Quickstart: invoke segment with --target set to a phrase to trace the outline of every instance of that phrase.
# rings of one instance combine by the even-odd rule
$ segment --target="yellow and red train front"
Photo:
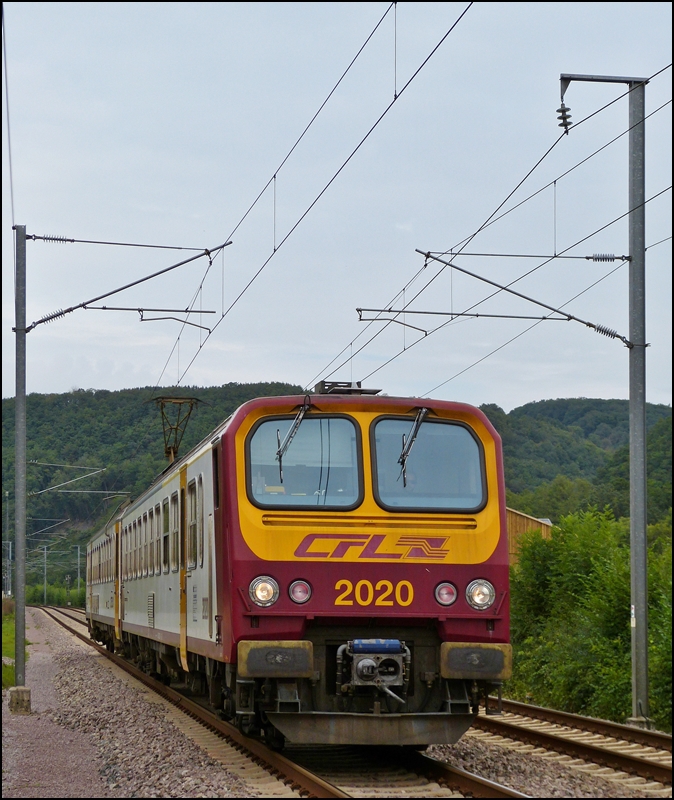
[[[391,722],[377,742],[455,741],[471,722],[478,693],[510,676],[508,568],[504,481],[500,438],[482,412],[464,404],[407,398],[315,395],[308,397],[265,398],[245,404],[235,414],[221,439],[221,509],[216,521],[219,572],[224,578],[219,598],[225,659],[237,663],[238,679],[258,686],[273,684],[270,696],[258,698],[266,717],[291,740],[302,741],[302,728],[312,724],[312,741],[372,740],[374,726],[352,718],[378,716]],[[421,717],[427,718],[422,735],[414,733]]]

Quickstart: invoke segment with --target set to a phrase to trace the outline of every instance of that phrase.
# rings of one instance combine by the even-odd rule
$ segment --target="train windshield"
[[[427,419],[419,424],[412,447],[407,449],[407,456],[403,458],[405,446],[415,426],[415,420],[411,418],[383,418],[375,422],[374,431],[375,492],[377,500],[382,507],[397,510],[418,510],[475,512],[486,503],[486,488],[483,451],[479,439],[463,424]]]
[[[264,421],[255,428],[249,439],[248,450],[248,490],[250,499],[257,505],[267,507],[353,507],[361,499],[361,486],[359,464],[359,446],[356,426],[350,419],[339,417],[306,417],[302,420],[291,442],[279,461],[278,454],[280,446],[294,422],[293,418],[273,419]]]

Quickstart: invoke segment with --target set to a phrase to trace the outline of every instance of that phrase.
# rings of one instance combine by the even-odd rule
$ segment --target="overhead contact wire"
[[[492,219],[509,199],[549,154],[559,142],[565,134],[561,134],[560,136],[521,181],[517,185],[497,208],[475,232],[465,239],[460,242],[449,250],[443,251],[440,254],[449,254],[453,257],[458,256],[465,247],[483,230],[497,221],[503,218],[513,211],[568,174],[628,133],[635,126],[631,126],[616,137],[563,173],[545,186],[539,189],[531,195],[495,219]],[[607,104],[581,120],[574,127],[576,127],[610,106],[630,93],[630,89]],[[405,306],[401,313],[441,274],[443,273],[446,267],[442,267],[425,285]],[[385,331],[389,324],[396,320],[390,320],[382,327],[358,350],[356,354],[360,352]],[[317,377],[324,374],[325,372],[349,346],[348,343],[337,356],[319,373]],[[671,98],[645,117],[647,119],[655,114],[671,103]],[[375,320],[371,320],[365,329],[361,332],[352,340],[351,345],[372,325]],[[671,63],[654,74],[647,80],[651,80],[655,77],[671,67]],[[329,377],[344,366],[347,360],[334,369],[326,376]],[[536,270],[533,270],[516,279],[519,280]],[[415,279],[422,272],[425,266],[415,275]],[[493,294],[480,301],[483,302],[493,296]],[[403,290],[402,290],[394,297],[399,297]],[[461,248],[458,252],[454,252],[457,247]],[[388,305],[390,307],[393,301],[390,301]],[[556,254],[556,258],[561,254]],[[545,264],[541,264],[537,269]]]
[[[197,351],[180,378],[181,381],[212,334],[269,263],[274,256],[332,184],[388,113],[426,64],[455,28],[472,5],[471,1],[438,43],[401,89],[398,95],[394,98],[332,177],[280,242],[277,248],[264,262],[248,282],[215,325],[211,332]]]
[[[391,3],[355,55],[334,86],[277,168],[272,176],[259,193],[227,238],[229,242],[238,229],[248,216],[292,154],[306,134],[322,110],[330,99],[374,35],[394,5]],[[175,341],[155,386],[151,391],[152,394],[158,388],[172,358],[179,345],[180,338],[185,328],[184,322]],[[191,311],[202,289],[212,266],[212,259],[209,259],[209,264],[205,271],[188,307]],[[183,373],[178,379],[178,384],[187,372],[212,333],[219,324],[219,321],[200,345],[196,354]],[[224,260],[223,262],[223,309],[220,322],[230,310],[224,311]],[[139,441],[136,452],[140,449],[142,441]]]
[[[327,103],[330,99],[376,32],[394,5],[391,3],[362,45],[323,102],[313,116],[278,167],[233,229],[228,238],[230,240],[273,182],[275,187],[277,175],[288,160]],[[198,289],[192,302],[195,302],[198,291],[202,288],[210,270],[210,263],[202,278]],[[200,343],[195,358],[199,353],[209,337]],[[230,309],[225,312],[223,303],[223,312],[220,320],[226,316]],[[166,366],[165,366],[159,378],[157,383],[161,382]],[[274,252],[276,252],[276,235],[274,230]],[[179,337],[184,330],[184,323],[178,335]],[[185,373],[178,379],[179,383]],[[185,372],[190,368],[191,361]],[[170,354],[175,350],[175,345]],[[218,326],[218,322],[212,331]]]
[[[631,211],[635,210],[643,205],[645,205],[667,191],[671,190],[672,186],[670,186],[648,199],[643,203],[619,216],[607,224],[594,231],[594,232],[583,238],[562,251],[563,253],[577,246],[588,239],[591,238],[631,213]],[[362,379],[363,381],[375,374],[393,361],[401,355],[408,351],[412,347],[429,336],[445,327],[456,320],[453,318],[429,331],[425,337],[419,339],[404,350],[399,351],[386,361],[374,370],[369,373]],[[500,293],[503,289],[498,289],[497,291],[479,301],[466,309],[461,313],[466,313],[492,297]],[[510,283],[506,286],[511,286],[528,275],[535,271],[543,265],[539,265]],[[523,332],[524,333],[531,329],[540,323],[543,320],[539,320]],[[615,269],[608,273],[606,277],[620,267],[616,267]],[[576,297],[564,304],[567,305]],[[588,289],[595,285],[596,283],[589,287]],[[499,348],[492,352],[497,352]],[[623,261],[619,266],[622,266]]]

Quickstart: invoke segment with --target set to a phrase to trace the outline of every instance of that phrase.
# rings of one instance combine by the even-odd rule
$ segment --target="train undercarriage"
[[[472,724],[480,704],[489,692],[499,691],[502,680],[510,675],[510,645],[471,643],[441,643],[432,620],[426,625],[377,629],[389,633],[388,638],[372,638],[373,627],[316,625],[308,627],[303,641],[243,641],[238,644],[238,664],[228,664],[188,651],[189,672],[181,667],[179,648],[125,632],[121,641],[114,638],[114,628],[94,622],[90,635],[157,679],[185,687],[192,695],[206,698],[212,707],[250,736],[263,735],[270,745],[281,749],[285,743],[401,745],[420,747],[433,743],[455,743]]]

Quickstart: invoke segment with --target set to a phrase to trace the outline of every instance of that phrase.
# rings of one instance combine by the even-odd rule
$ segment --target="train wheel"
[[[236,725],[243,734],[247,736],[253,736],[259,734],[260,728],[258,724],[256,724],[256,719],[255,715],[237,715],[236,720]]]
[[[285,736],[276,728],[271,723],[267,723],[264,727],[264,736],[266,744],[273,750],[280,751],[285,748]]]

